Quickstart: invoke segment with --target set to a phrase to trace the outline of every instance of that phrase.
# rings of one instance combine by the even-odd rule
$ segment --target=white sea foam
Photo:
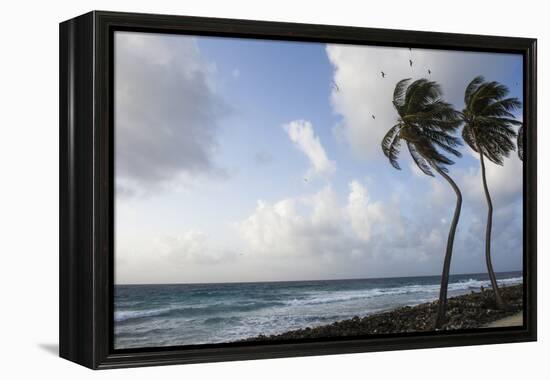
[[[142,318],[156,316],[161,315],[172,310],[171,308],[162,308],[160,309],[134,310],[120,311],[116,311],[114,318],[116,322],[120,322],[131,319]]]
[[[310,293],[308,297],[301,299],[294,299],[286,302],[287,306],[315,305],[362,300],[388,296],[411,295],[412,298],[415,294],[423,295],[430,294],[436,295],[439,292],[440,284],[431,284],[429,285],[406,285],[398,287],[363,289],[348,291],[336,291],[314,292]],[[482,287],[490,288],[491,284],[489,280],[478,280],[473,278],[452,283],[449,283],[448,288],[449,292],[457,292],[478,289]],[[500,285],[509,285],[522,283],[522,277],[514,277],[512,278],[497,280]]]

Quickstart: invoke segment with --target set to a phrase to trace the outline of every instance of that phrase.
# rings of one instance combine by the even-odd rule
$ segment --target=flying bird
[[[386,74],[382,71],[381,72],[382,78],[385,78]]]
[[[333,82],[333,87],[338,93],[340,90],[340,89],[338,85],[337,86],[336,82]]]
[[[410,58],[409,61],[410,67],[412,67],[413,63],[413,62]]]
[[[376,115],[371,115],[374,120],[376,119],[375,116]]]
[[[431,71],[432,70],[428,69],[428,74],[431,75]]]

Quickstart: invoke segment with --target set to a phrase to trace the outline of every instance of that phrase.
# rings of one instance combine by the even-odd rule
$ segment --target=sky
[[[442,178],[423,175],[404,149],[400,157],[401,171],[395,170],[382,153],[379,141],[396,122],[397,116],[391,102],[394,85],[403,78],[428,78],[441,84],[445,99],[461,110],[465,87],[477,74],[509,86],[510,95],[522,99],[522,55],[293,42],[126,32],[115,32],[115,284],[160,283],[195,283],[305,280],[440,275],[448,232],[455,204],[455,193]],[[522,270],[522,164],[514,151],[501,167],[487,162],[487,175],[494,206],[493,263],[496,271]],[[486,205],[481,181],[479,158],[468,146],[461,147],[462,157],[448,169],[463,193],[464,203],[456,235],[451,273],[485,273],[484,244]]]

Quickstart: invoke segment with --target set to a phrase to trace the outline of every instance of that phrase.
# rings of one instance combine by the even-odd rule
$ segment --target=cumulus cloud
[[[340,242],[341,235],[339,211],[337,204],[336,197],[330,186],[314,195],[297,198],[286,198],[273,203],[259,200],[253,214],[240,223],[240,232],[250,251],[258,255],[279,256],[284,255],[288,256],[307,255],[315,253],[331,253]]]
[[[179,176],[214,175],[223,175],[223,170],[216,166],[213,157],[218,147],[217,136],[220,119],[230,111],[217,92],[214,84],[215,66],[204,60],[194,38],[190,37],[130,32],[116,32],[115,37],[115,120],[116,142],[116,176],[121,195],[172,181]]]
[[[371,198],[368,194],[367,187],[359,181],[353,179],[349,184],[349,191],[345,202],[341,202],[331,187],[327,186],[314,194],[292,198],[286,198],[276,202],[259,201],[254,212],[239,225],[240,233],[250,254],[263,257],[266,263],[277,258],[284,258],[294,264],[303,260],[309,264],[309,270],[316,268],[313,272],[322,272],[324,277],[333,278],[355,276],[382,276],[391,274],[391,263],[410,263],[410,275],[425,273],[427,269],[419,264],[434,258],[429,265],[430,269],[438,268],[438,257],[444,248],[447,225],[440,222],[441,215],[447,215],[447,209],[438,209],[434,217],[423,219],[422,223],[412,223],[407,216],[402,213],[398,204],[381,202]]]
[[[379,226],[383,223],[392,222],[387,220],[385,216],[386,214],[383,206],[381,202],[370,202],[367,193],[366,188],[356,180],[355,180],[350,183],[350,192],[348,198],[348,203],[346,208],[352,228],[360,239],[365,241],[369,241],[372,235],[372,231],[374,227]]]
[[[308,176],[319,175],[327,175],[333,173],[336,167],[335,162],[328,159],[327,155],[320,141],[319,137],[315,135],[312,124],[308,121],[302,120],[296,120],[282,126],[289,136],[289,137],[299,150],[303,152],[310,161],[311,167],[308,172]]]
[[[158,252],[167,260],[172,264],[177,263],[198,263],[211,264],[221,260],[222,254],[218,250],[211,247],[210,240],[207,235],[199,231],[192,230],[184,233],[178,236],[167,236],[160,240]]]

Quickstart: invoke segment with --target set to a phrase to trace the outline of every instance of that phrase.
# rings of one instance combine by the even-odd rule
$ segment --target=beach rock
[[[363,317],[357,316],[347,320],[339,321],[327,325],[313,326],[269,336],[262,335],[242,340],[245,341],[273,341],[303,339],[313,339],[335,337],[367,336],[372,335],[434,331],[434,322],[437,311],[438,301],[434,301],[414,306],[406,306],[389,311]],[[447,306],[446,322],[439,330],[473,329],[481,327],[496,320],[515,314],[523,309],[523,285],[501,287],[501,295],[506,305],[502,310],[498,309],[494,301],[492,289],[484,289],[480,292],[476,292],[448,299]]]

